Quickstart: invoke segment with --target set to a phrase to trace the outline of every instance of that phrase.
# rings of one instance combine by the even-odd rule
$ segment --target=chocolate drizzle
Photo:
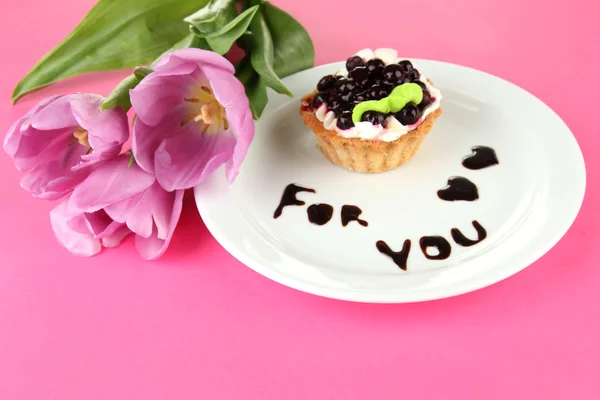
[[[469,239],[463,235],[461,231],[457,228],[451,229],[451,234],[454,241],[458,244],[464,247],[472,246],[479,243],[484,240],[487,236],[487,232],[483,227],[478,221],[474,220],[472,224],[475,229],[477,233],[477,240],[473,240]]]
[[[368,222],[359,218],[363,211],[359,207],[352,205],[344,205],[341,210],[341,216],[342,224],[344,227],[348,225],[349,222],[353,221],[357,221],[361,225],[365,227],[368,226]]]
[[[313,204],[307,208],[308,220],[312,223],[318,225],[324,225],[330,221],[333,215],[333,207],[328,204]]]
[[[440,199],[447,201],[455,201],[459,200],[466,201],[474,201],[479,198],[477,186],[467,178],[455,176],[448,179],[448,187],[438,190],[437,194]]]
[[[314,189],[311,189],[298,186],[294,184],[289,184],[285,189],[281,198],[279,205],[275,211],[273,216],[276,220],[282,213],[284,207],[289,206],[300,206],[305,204],[305,202],[296,198],[296,195],[300,192],[305,192],[316,193]]]
[[[441,260],[446,259],[450,256],[451,252],[451,246],[449,242],[444,237],[440,236],[425,236],[420,239],[420,246],[423,253],[427,259],[434,260]],[[432,255],[428,254],[427,249],[430,247],[436,247],[439,252],[437,255]]]
[[[410,252],[411,246],[411,242],[408,238],[407,240],[405,240],[401,252],[395,252],[389,247],[385,241],[380,240],[376,242],[376,246],[379,252],[391,258],[394,262],[401,269],[405,271],[407,270],[407,260]]]
[[[462,164],[465,168],[473,170],[477,170],[489,167],[494,165],[499,164],[499,162],[495,152],[492,148],[485,146],[476,146],[472,148],[473,154],[465,157],[463,160]]]

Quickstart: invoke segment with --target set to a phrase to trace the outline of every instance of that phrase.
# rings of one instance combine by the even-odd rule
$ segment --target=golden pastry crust
[[[326,130],[322,122],[318,120],[311,106],[313,98],[318,91],[315,91],[304,96],[301,101],[300,113],[306,126],[312,130],[317,140],[320,150],[326,158],[335,164],[346,169],[357,172],[370,173],[384,172],[398,167],[412,158],[417,152],[425,138],[442,112],[441,107],[429,114],[418,127],[394,141],[390,142],[365,140],[357,138],[346,138],[337,134],[336,130]]]

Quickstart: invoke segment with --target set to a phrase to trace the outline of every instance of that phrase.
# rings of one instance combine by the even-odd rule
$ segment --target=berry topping
[[[351,105],[348,103],[342,103],[334,112],[334,113],[336,117],[340,117],[343,113],[348,112],[352,113],[352,105]]]
[[[360,57],[355,55],[347,59],[346,64],[346,69],[348,72],[352,71],[356,68],[364,66],[365,64],[362,58]]]
[[[354,124],[352,120],[352,112],[348,110],[344,110],[338,117],[337,122],[337,127],[340,129],[344,130],[352,128]]]
[[[323,76],[318,82],[317,87],[318,92],[311,103],[303,104],[308,108],[318,109],[321,105],[326,104],[329,115],[329,127],[333,126],[334,114],[337,128],[343,130],[351,129],[361,120],[387,129],[388,123],[388,117],[393,116],[404,126],[416,125],[422,117],[425,109],[435,100],[427,88],[427,84],[421,80],[421,74],[408,59],[396,63],[396,52],[389,49],[383,49],[379,55],[375,54],[375,59],[358,54],[346,59],[347,76],[340,76],[335,74]]]
[[[355,93],[352,99],[353,104],[358,104],[362,102],[367,101],[369,97],[368,95],[368,91],[364,91],[366,92],[361,92]]]
[[[369,79],[368,86],[372,86],[374,85],[383,83],[383,69],[376,69],[369,74]]]
[[[383,79],[385,83],[391,85],[395,85],[399,83],[399,82],[403,82],[403,78],[404,72],[401,66],[397,64],[390,64],[385,67],[383,73]]]
[[[369,73],[373,73],[375,71],[380,70],[382,71],[385,67],[385,65],[383,61],[379,59],[375,58],[370,60],[365,64]]]
[[[379,86],[381,86],[384,91],[385,89],[386,95],[383,97],[385,97],[389,96],[397,85],[398,84],[388,84],[384,83]]]
[[[368,96],[370,100],[380,100],[388,96],[388,88],[380,85],[376,84],[372,86],[368,92]]]
[[[421,103],[419,104],[419,108],[422,110],[428,106],[431,102],[432,101],[432,97],[429,91],[425,90],[424,89]]]
[[[356,85],[353,81],[345,79],[341,79],[336,83],[335,90],[335,94],[340,97],[349,94],[356,86]]]
[[[345,103],[349,103],[353,101],[354,92],[349,92],[341,96],[340,97],[340,101]]]
[[[412,63],[408,60],[403,60],[399,62],[398,65],[400,65],[403,70],[407,72],[415,68],[413,67]]]
[[[422,114],[420,109],[413,103],[409,103],[399,112],[395,113],[395,117],[401,124],[406,126],[414,124],[418,121]]]
[[[327,103],[329,100],[329,95],[325,92],[318,92],[314,97],[312,104],[313,109],[318,109],[323,103]]]
[[[363,114],[361,119],[362,121],[366,121],[371,123],[374,125],[380,125],[384,128],[388,127],[387,126],[387,116],[382,113],[374,111],[368,111]]]
[[[420,77],[420,72],[416,69],[412,69],[405,74],[407,75],[405,75],[408,80],[412,82],[416,82]]]
[[[366,86],[369,80],[369,73],[366,67],[356,67],[356,68],[352,70],[349,74],[349,78],[353,80],[358,86]]]
[[[418,85],[424,90],[428,89],[427,88],[425,84],[425,83],[420,80],[416,80],[414,83]]]
[[[333,88],[337,79],[332,75],[326,75],[318,82],[317,86],[317,90],[322,92],[327,90]]]
[[[335,98],[331,98],[327,103],[327,104],[329,111],[334,111],[340,106],[341,102],[339,99]]]

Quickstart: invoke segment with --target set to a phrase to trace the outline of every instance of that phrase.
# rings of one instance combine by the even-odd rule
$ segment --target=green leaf
[[[128,168],[134,165],[136,162],[135,158],[132,151],[130,149],[128,152],[130,156],[130,159],[128,163]]]
[[[234,19],[221,28],[209,33],[203,33],[199,31],[196,31],[196,35],[200,37],[205,38],[212,50],[222,55],[228,52],[237,39],[241,37],[247,30],[252,20],[258,9],[258,6],[254,6],[244,11]]]
[[[120,107],[127,111],[131,108],[131,104],[129,95],[129,91],[134,88],[139,84],[140,80],[134,75],[130,75],[122,80],[109,95],[101,105],[100,109],[104,110],[113,108]]]
[[[129,91],[137,86],[145,76],[152,72],[152,68],[145,66],[135,68],[133,74],[127,77],[119,83],[101,105],[100,108],[103,110],[120,107],[127,111],[131,108],[131,104],[129,95]]]
[[[213,32],[230,22],[237,16],[237,12],[234,0],[210,0],[207,5],[184,19],[184,21],[193,26],[201,33],[208,33]]]
[[[245,53],[245,54],[249,54],[251,52],[253,39],[253,34],[249,31],[247,31],[242,34],[242,36],[238,39],[237,44]]]
[[[139,66],[141,67],[136,67],[133,72],[133,75],[140,81],[144,79],[147,75],[153,72],[152,68],[147,66]]]
[[[291,97],[292,94],[279,78],[274,69],[274,47],[272,35],[266,21],[262,7],[251,21],[250,27],[253,34],[253,38],[252,49],[250,55],[250,60],[254,69],[263,79],[266,85],[274,89],[277,93],[285,94]]]
[[[251,80],[251,79],[256,73],[253,68],[250,61],[249,56],[244,56],[235,66],[235,75],[240,81],[244,85]]]
[[[308,33],[301,24],[286,12],[269,3],[265,3],[260,6],[273,40],[274,56],[274,69],[277,75],[281,78],[306,69],[313,67],[315,62],[315,55],[313,43]]]
[[[267,88],[261,76],[254,70],[250,61],[249,57],[244,57],[236,66],[236,75],[240,81],[244,84],[246,95],[249,100],[250,106],[254,119],[260,118],[268,101]]]
[[[264,82],[261,76],[255,73],[253,77],[246,86],[246,94],[249,100],[250,104],[250,108],[252,112],[254,119],[259,119],[263,112],[268,102],[267,87]]]
[[[157,62],[166,54],[178,50],[185,48],[197,48],[202,49],[209,50],[210,48],[206,40],[197,36],[192,32],[175,44],[170,48],[164,52],[152,63],[153,65]],[[191,26],[187,27],[192,30]]]
[[[105,70],[117,70],[137,66],[151,61],[189,33],[187,25],[181,21],[185,16],[206,5],[209,0],[100,0],[68,37],[40,60],[15,88],[12,97],[13,103],[27,93],[63,79],[86,72]]]

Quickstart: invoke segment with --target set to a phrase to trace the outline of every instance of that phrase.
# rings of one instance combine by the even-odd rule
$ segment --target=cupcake
[[[320,79],[315,90],[302,98],[300,112],[306,126],[311,129],[324,156],[337,165],[352,171],[370,173],[387,171],[398,167],[414,156],[441,113],[440,103],[442,96],[439,90],[408,60],[397,61],[397,51],[390,49],[364,50],[360,51],[346,61],[346,69]]]

